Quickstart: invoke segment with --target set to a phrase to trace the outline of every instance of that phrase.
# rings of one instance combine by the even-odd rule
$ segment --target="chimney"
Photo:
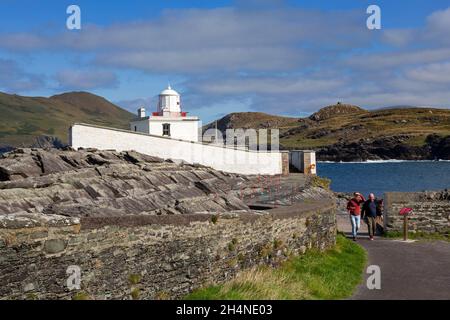
[[[142,107],[138,109],[138,117],[140,118],[144,118],[146,116],[145,113],[145,108]]]

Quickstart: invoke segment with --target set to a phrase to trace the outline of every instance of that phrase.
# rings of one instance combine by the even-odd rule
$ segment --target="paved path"
[[[443,299],[450,300],[450,243],[442,241],[425,241],[407,242],[385,239],[378,237],[373,241],[368,240],[366,225],[362,222],[359,243],[367,250],[369,259],[368,265],[378,265],[381,270],[381,289],[369,290],[366,285],[368,274],[366,274],[363,282],[357,289],[352,299]],[[349,235],[351,229],[348,215],[338,214],[338,229]]]

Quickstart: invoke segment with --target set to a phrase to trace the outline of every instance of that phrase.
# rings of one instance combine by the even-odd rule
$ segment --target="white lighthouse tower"
[[[157,112],[166,116],[172,115],[177,116],[177,114],[181,113],[181,106],[180,95],[174,90],[172,90],[169,84],[168,87],[159,94],[159,99],[158,103]]]
[[[168,85],[169,86],[160,93],[157,106],[157,111],[148,116],[146,116],[144,108],[138,108],[138,117],[134,119],[130,122],[130,130],[150,134],[191,141],[199,141],[199,118],[195,116],[187,116],[187,112],[182,112],[180,95]]]

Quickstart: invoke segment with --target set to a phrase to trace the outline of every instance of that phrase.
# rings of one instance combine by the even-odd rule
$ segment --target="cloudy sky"
[[[402,0],[390,1],[340,0],[303,0],[175,1],[169,0],[161,1],[1,0],[0,8],[0,91],[25,95],[47,96],[67,91],[88,91],[102,96],[133,112],[141,103],[149,109],[155,109],[157,94],[169,83],[182,94],[183,108],[193,114],[200,115],[205,122],[235,111],[257,111],[294,116],[305,116],[326,105],[340,101],[360,105],[369,109],[398,105],[421,105],[450,108],[450,0]],[[381,7],[382,30],[368,30],[366,9],[371,3]],[[67,7],[76,3],[81,9],[81,30],[66,29]]]

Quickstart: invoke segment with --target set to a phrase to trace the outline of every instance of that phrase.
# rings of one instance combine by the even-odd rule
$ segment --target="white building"
[[[134,151],[164,159],[177,159],[193,164],[199,164],[226,172],[253,175],[288,175],[290,167],[296,167],[298,171],[310,174],[316,174],[315,154],[313,151],[302,151],[296,150],[292,152],[274,149],[268,150],[252,150],[234,145],[229,146],[218,143],[205,143],[200,141],[200,122],[198,117],[189,116],[181,109],[180,95],[169,87],[160,93],[157,110],[147,117],[144,108],[138,109],[138,117],[130,122],[131,131],[105,127],[89,124],[76,123],[71,126],[69,132],[69,144],[76,150],[80,148],[93,148],[101,150]],[[271,132],[271,147],[278,143],[278,135],[274,140]],[[243,146],[239,139],[233,136],[238,144]],[[214,130],[216,141],[219,136]]]
[[[199,118],[195,116],[187,116],[187,113],[182,111],[181,106],[180,95],[174,90],[169,85],[167,89],[163,90],[159,95],[159,99],[156,112],[152,112],[148,117],[144,108],[138,109],[138,117],[134,119],[130,122],[130,130],[132,131],[141,132],[153,135],[163,136],[190,141],[199,141]]]

